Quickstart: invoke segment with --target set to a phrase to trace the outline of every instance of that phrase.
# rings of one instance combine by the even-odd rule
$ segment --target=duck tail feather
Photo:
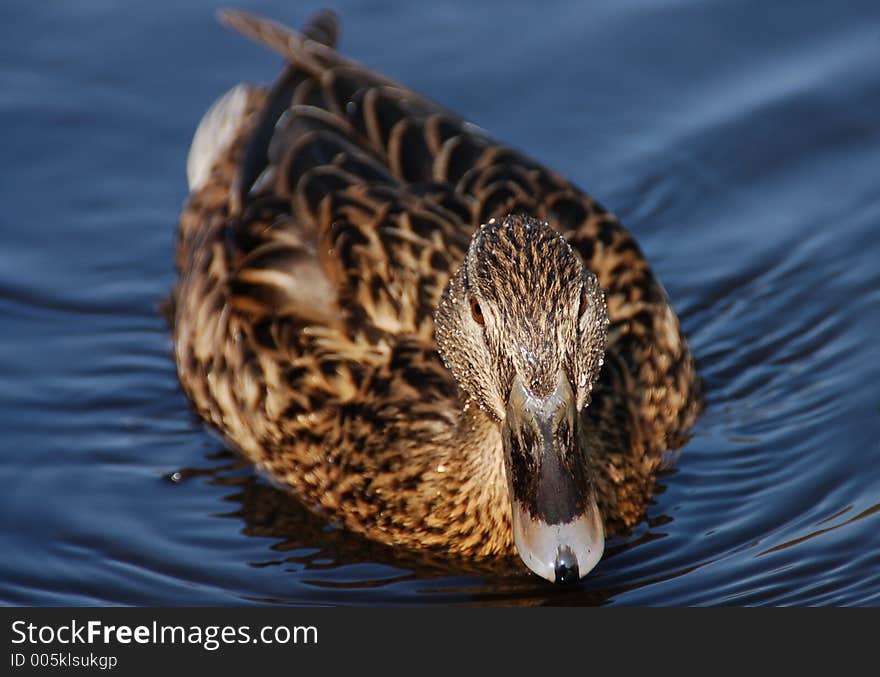
[[[302,33],[267,18],[239,10],[223,9],[217,12],[217,18],[220,23],[233,29],[248,38],[274,51],[289,61],[308,70],[316,67],[320,72],[320,65],[315,63],[315,57],[335,56],[335,46],[338,34],[338,20],[335,14],[329,10],[321,11],[310,20]]]
[[[318,12],[311,17],[303,29],[302,33],[304,37],[332,48],[337,46],[339,34],[339,22],[337,14],[331,10],[326,9]]]

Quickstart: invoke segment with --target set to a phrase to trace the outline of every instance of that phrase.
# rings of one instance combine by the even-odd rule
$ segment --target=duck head
[[[603,361],[608,324],[605,300],[598,282],[563,237],[544,223],[526,217],[510,216],[502,220],[491,220],[474,234],[464,260],[445,290],[435,315],[435,334],[440,354],[462,389],[500,425],[512,518],[513,538],[520,557],[533,572],[553,582],[572,582],[586,575],[598,562],[604,551],[603,521],[596,502],[588,443],[583,431],[582,414]]]

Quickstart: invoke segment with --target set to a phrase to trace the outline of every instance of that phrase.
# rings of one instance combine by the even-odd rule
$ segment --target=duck
[[[683,446],[702,407],[701,381],[677,315],[634,238],[614,215],[569,180],[433,101],[337,52],[339,20],[331,10],[319,11],[299,32],[253,13],[223,9],[218,20],[283,57],[282,71],[272,85],[236,84],[210,107],[197,126],[185,165],[189,192],[179,215],[171,312],[174,357],[180,383],[196,413],[259,472],[329,523],[387,547],[477,563],[509,559],[552,583],[582,580],[602,559],[607,537],[628,533],[645,515],[670,452]]]

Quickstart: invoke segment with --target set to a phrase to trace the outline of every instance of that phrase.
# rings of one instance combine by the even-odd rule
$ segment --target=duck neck
[[[469,543],[462,543],[467,549],[487,555],[510,554],[513,550],[510,511],[510,503],[504,466],[500,424],[472,400],[464,403],[450,449],[452,456],[448,465],[457,469],[460,474],[458,478],[459,489],[451,499],[451,518],[459,514],[464,521],[455,527],[460,528],[465,524],[475,525],[465,540]]]

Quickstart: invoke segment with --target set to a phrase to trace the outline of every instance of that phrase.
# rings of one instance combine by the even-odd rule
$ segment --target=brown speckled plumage
[[[373,540],[409,549],[429,548],[467,557],[510,555],[513,549],[499,425],[490,405],[461,391],[437,352],[433,318],[449,279],[460,269],[475,229],[492,219],[523,213],[550,224],[596,277],[605,293],[610,322],[604,364],[584,414],[594,454],[595,484],[607,529],[616,532],[640,520],[650,499],[662,451],[680,445],[699,410],[698,379],[677,319],[633,237],[604,209],[565,179],[406,88],[343,58],[335,51],[336,21],[328,12],[315,17],[302,36],[269,22],[238,13],[225,15],[226,22],[284,55],[289,63],[273,88],[247,87],[247,103],[231,143],[219,151],[206,180],[192,191],[180,217],[173,315],[175,353],[181,383],[201,416],[221,431],[233,446],[315,509]],[[562,279],[557,294],[531,302],[576,308],[580,297]],[[486,285],[500,298],[528,295],[529,289],[505,289],[503,276],[487,272]],[[525,262],[534,277],[543,275],[541,260]],[[552,325],[539,330],[552,336]]]

